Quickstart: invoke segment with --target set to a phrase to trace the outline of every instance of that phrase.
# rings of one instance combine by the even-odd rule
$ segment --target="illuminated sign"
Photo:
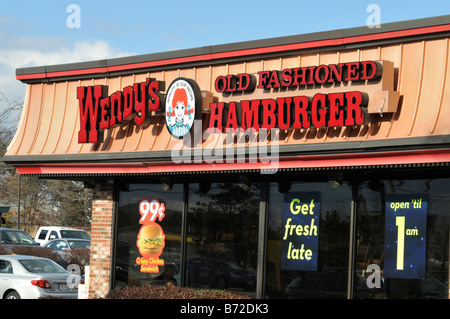
[[[82,87],[77,87],[77,98],[79,102],[80,126],[78,137],[78,143],[95,143],[103,141],[103,130],[131,121],[134,121],[136,125],[142,125],[148,122],[148,114],[152,111],[157,111],[160,106],[160,97],[159,93],[160,85],[160,81],[153,81],[148,77],[145,82],[137,83],[126,87],[121,91],[117,91],[107,97],[108,87],[101,85]]]
[[[426,230],[428,201],[426,195],[386,195],[385,237],[384,264],[384,276],[387,278],[396,278],[423,279],[425,275],[426,242]]]
[[[393,91],[394,68],[392,62],[384,61],[361,61],[325,65],[291,68],[280,70],[260,71],[254,74],[244,73],[217,76],[214,82],[214,90],[223,97],[209,104],[209,122],[207,128],[208,132],[225,132],[229,130],[257,131],[278,128],[282,130],[362,125],[368,121],[367,113],[395,112],[398,106],[399,92]],[[173,137],[182,138],[191,130],[195,120],[202,120],[202,94],[198,85],[195,81],[185,78],[177,78],[170,85],[164,96],[165,83],[147,78],[146,81],[134,84],[108,95],[108,87],[101,85],[77,87],[77,98],[79,102],[80,128],[78,135],[78,143],[103,143],[103,130],[131,122],[138,126],[148,124],[151,116],[160,116],[164,114],[166,127]],[[295,95],[298,91],[309,92],[309,94]],[[272,97],[261,98],[266,94],[271,92]],[[232,100],[238,96],[240,100]]]
[[[283,211],[283,222],[281,248],[282,257],[281,264],[281,269],[317,271],[319,229],[320,209],[320,192],[303,192],[299,193],[293,192],[285,193]]]
[[[361,125],[366,122],[365,114],[368,101],[363,92],[350,90],[346,92],[317,93],[312,96],[302,95],[285,97],[247,100],[211,103],[209,129],[221,131],[234,130],[254,130],[278,128],[283,129],[297,129],[313,127],[332,127]],[[222,94],[250,93],[257,89],[261,89],[265,92],[272,90],[284,90],[297,88],[308,89],[315,87],[323,87],[324,91],[328,90],[330,86],[348,85],[350,81],[358,83],[377,80],[381,76],[383,67],[377,62],[369,61],[344,63],[294,68],[288,68],[281,71],[275,70],[258,72],[258,78],[251,74],[244,74],[221,76],[217,77],[215,83],[215,90]]]
[[[284,97],[275,99],[265,99],[243,100],[239,102],[229,102],[227,108],[224,102],[214,103],[210,105],[211,113],[209,125],[210,130],[218,129],[220,131],[226,131],[227,129],[256,130],[265,129],[269,130],[276,127],[283,129],[294,128],[292,129],[308,128],[312,126],[319,128],[324,127],[360,125],[365,123],[365,118],[363,108],[365,103],[362,92],[356,91],[344,92],[326,94],[318,93],[311,98],[307,96]]]
[[[164,260],[159,258],[165,246],[165,236],[162,227],[156,222],[157,218],[160,222],[165,216],[165,207],[164,203],[159,203],[159,201],[155,199],[151,201],[145,199],[140,202],[139,209],[141,216],[139,223],[142,224],[137,237],[136,245],[141,256],[136,258],[136,264],[141,266],[140,271],[147,273],[159,273],[159,266],[164,266]]]

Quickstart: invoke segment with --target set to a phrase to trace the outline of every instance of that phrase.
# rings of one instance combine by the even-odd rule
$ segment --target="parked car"
[[[43,245],[43,247],[53,249],[57,254],[57,263],[65,268],[71,263],[70,257],[70,250],[79,249],[83,249],[90,250],[90,240],[85,239],[71,238],[66,239],[55,239]]]
[[[188,263],[188,285],[208,285],[213,288],[224,289],[230,287],[241,288],[249,291],[255,289],[256,285],[256,274],[245,270],[233,263],[226,260],[211,258],[206,258],[201,257],[190,259]]]
[[[0,246],[5,246],[9,253],[14,246],[39,246],[39,244],[35,242],[31,236],[24,231],[16,229],[4,228],[0,228]]]
[[[70,299],[74,299],[78,298],[78,284],[82,282],[80,276],[68,272],[50,259],[38,257],[17,255],[0,255],[0,299],[35,299],[48,296],[57,297],[62,297]]]
[[[86,231],[78,229],[68,227],[50,226],[43,226],[45,227],[40,227],[35,237],[35,241],[41,245],[41,246],[54,239],[59,238],[75,238],[86,239],[90,240],[90,235]]]

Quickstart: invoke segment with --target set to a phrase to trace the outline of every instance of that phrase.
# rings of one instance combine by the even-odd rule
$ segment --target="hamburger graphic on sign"
[[[151,224],[142,226],[138,236],[138,242],[137,244],[141,255],[147,255],[158,256],[161,254],[164,247],[164,241],[165,237],[162,228],[157,224]]]
[[[159,273],[159,266],[164,266],[164,260],[159,258],[165,246],[165,235],[161,226],[156,221],[162,221],[165,215],[165,205],[154,199],[150,201],[145,199],[140,202],[139,209],[141,217],[139,221],[142,225],[137,236],[136,245],[141,256],[136,258],[136,263],[141,266],[140,272],[153,273]]]

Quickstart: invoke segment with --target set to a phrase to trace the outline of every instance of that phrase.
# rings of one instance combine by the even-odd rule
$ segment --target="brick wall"
[[[98,297],[103,296],[109,292],[110,288],[111,264],[113,239],[113,209],[114,205],[113,196],[113,181],[109,181],[101,184],[96,183],[93,190],[92,213],[91,236],[90,269],[89,284],[89,298]]]

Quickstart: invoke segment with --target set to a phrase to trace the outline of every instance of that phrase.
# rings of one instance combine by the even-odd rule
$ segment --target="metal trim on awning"
[[[429,150],[405,151],[336,155],[308,156],[301,156],[289,158],[281,158],[278,162],[266,163],[257,162],[249,163],[193,163],[187,164],[163,163],[119,163],[61,164],[26,165],[16,167],[19,174],[32,176],[61,178],[78,177],[101,177],[138,176],[190,175],[209,174],[249,173],[270,174],[278,172],[297,172],[343,170],[392,169],[415,168],[435,168],[448,167],[450,163],[450,149]]]

